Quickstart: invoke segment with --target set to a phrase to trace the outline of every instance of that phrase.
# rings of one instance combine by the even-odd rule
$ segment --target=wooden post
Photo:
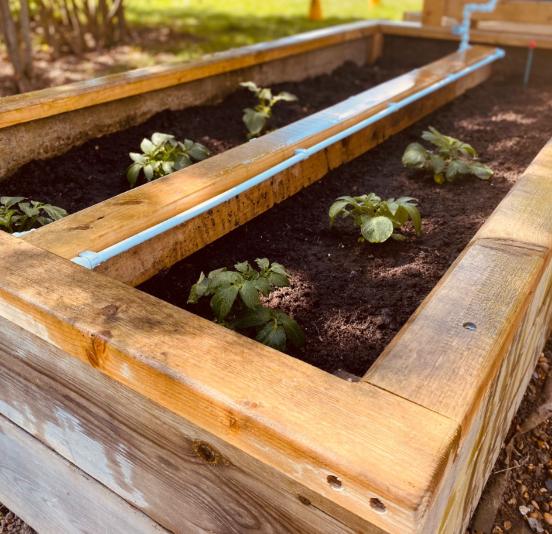
[[[445,8],[445,0],[424,0],[424,3],[422,15],[422,25],[441,26]]]

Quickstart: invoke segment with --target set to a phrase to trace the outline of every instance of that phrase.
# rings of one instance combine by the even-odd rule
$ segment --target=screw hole
[[[370,505],[373,510],[377,513],[382,514],[386,514],[387,510],[386,506],[380,500],[376,498],[371,498],[370,501]]]
[[[343,485],[340,479],[334,475],[330,475],[327,477],[327,481],[331,488],[335,490],[339,491],[343,490]]]
[[[475,331],[477,327],[474,323],[470,322],[465,322],[464,324],[463,322],[463,327],[466,329],[470,330]]]
[[[311,501],[307,498],[301,495],[298,495],[298,499],[301,500],[299,501],[305,505],[311,505]]]

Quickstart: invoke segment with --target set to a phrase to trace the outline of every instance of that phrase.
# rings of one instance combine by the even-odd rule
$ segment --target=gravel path
[[[36,531],[16,516],[11,512],[0,502],[0,534],[10,533],[11,534],[36,534]]]

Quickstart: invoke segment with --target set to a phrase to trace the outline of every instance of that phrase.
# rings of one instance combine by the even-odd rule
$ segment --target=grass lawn
[[[148,52],[168,52],[180,59],[194,58],[206,53],[242,46],[354,20],[375,18],[401,20],[404,10],[421,10],[422,0],[383,0],[374,7],[369,7],[369,0],[321,0],[324,20],[319,22],[308,21],[310,0],[281,0],[275,1],[245,0],[127,0],[127,19],[135,28],[152,27],[165,28],[167,40],[158,44],[152,43]]]

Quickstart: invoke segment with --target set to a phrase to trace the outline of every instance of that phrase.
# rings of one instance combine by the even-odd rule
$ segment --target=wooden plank
[[[498,46],[504,46],[527,47],[530,41],[537,39],[538,48],[552,50],[552,37],[549,35],[539,35],[537,36],[533,33],[527,33],[507,31],[500,31],[502,32],[474,29],[470,31],[470,42],[475,43]],[[411,37],[459,41],[459,37],[453,36],[450,27],[429,26],[414,22],[381,21],[380,26],[381,30],[384,35],[398,35],[407,37]]]
[[[552,141],[544,147],[518,183],[502,202],[453,266],[393,341],[363,380],[452,418],[461,424],[462,434],[458,459],[441,490],[428,524],[429,531],[444,534],[463,533],[499,451],[509,424],[521,399],[535,364],[549,333],[552,319],[552,221],[549,215],[552,202]],[[463,328],[466,323],[475,324],[476,330]]]
[[[382,530],[356,518],[340,507],[324,506],[319,496],[219,439],[45,341],[0,317],[0,412],[59,454],[176,534],[223,532],[227,534],[243,534],[244,529],[260,534],[356,534],[360,531],[369,534],[384,534]],[[321,510],[328,507],[332,515]]]
[[[420,532],[440,484],[455,455],[459,430],[458,423],[373,386],[349,383],[129,287],[96,274],[10,236],[0,234],[0,315],[193,423],[351,513],[391,534]],[[382,515],[369,499],[379,499],[387,508]],[[336,487],[333,476],[343,484]]]
[[[322,177],[332,169],[355,158],[383,141],[396,132],[400,131],[484,80],[490,75],[491,65],[439,90],[429,98],[413,103],[342,141],[266,181],[258,186],[191,220],[101,264],[94,271],[132,286],[137,286],[158,272],[167,268],[265,211]]]
[[[221,101],[228,95],[235,92],[240,82],[251,80],[262,86],[271,86],[275,83],[301,81],[307,78],[331,73],[340,66],[349,61],[362,65],[377,58],[382,34],[375,34],[363,38],[330,45],[295,55],[198,79],[170,87],[115,100],[90,107],[72,110],[29,122],[25,122],[0,129],[0,179],[4,179],[27,162],[66,153],[72,147],[86,141],[140,124],[152,116],[164,110],[181,110],[192,106],[211,105]]]
[[[0,500],[41,534],[130,534],[169,534],[168,532],[120,498],[66,461],[34,438],[0,415]]]
[[[422,24],[432,26],[441,26],[443,17],[445,14],[445,0],[424,0],[423,8],[422,13]]]
[[[442,488],[428,525],[428,532],[434,532],[438,534],[464,534],[477,505],[486,482],[493,468],[513,418],[522,399],[536,364],[549,334],[552,323],[552,267],[551,263],[532,301],[544,303],[535,315],[528,312],[524,318],[476,418],[470,428],[454,467]]]
[[[474,12],[472,16],[472,20],[482,21],[482,20],[505,21],[510,21],[518,23],[537,24],[552,24],[552,3],[540,0],[500,0],[494,10],[490,13]],[[446,0],[445,15],[461,19],[464,5],[469,3],[473,3],[473,0]],[[479,0],[474,3],[487,3],[487,0]]]
[[[398,101],[411,94],[442,80],[447,74],[456,72],[483,59],[494,51],[485,47],[475,46],[464,52],[457,52],[443,59],[399,77],[329,108],[247,144],[238,147],[87,209],[28,234],[22,239],[69,259],[86,250],[98,251],[165,220],[225,191],[291,157],[297,148],[307,148],[373,115],[387,106],[389,102]]]
[[[502,362],[506,350],[528,306],[543,271],[545,260],[543,251],[538,247],[515,248],[488,240],[474,244],[463,253],[368,372],[363,380],[420,404],[459,422],[464,432],[469,428]],[[470,330],[462,325],[470,323],[476,324],[476,330]]]
[[[0,128],[104,103],[181,84],[222,73],[268,62],[336,44],[358,39],[377,33],[379,29],[377,21],[361,21],[300,34],[276,40],[230,50],[205,56],[198,60],[153,66],[66,85],[3,98],[0,104]]]

